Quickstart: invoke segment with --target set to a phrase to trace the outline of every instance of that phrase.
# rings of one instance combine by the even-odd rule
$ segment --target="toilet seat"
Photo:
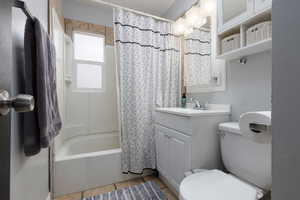
[[[183,200],[235,200],[255,200],[260,199],[263,195],[261,190],[229,174],[227,174],[219,170],[209,170],[202,172],[193,174],[185,178],[180,185],[180,199]]]

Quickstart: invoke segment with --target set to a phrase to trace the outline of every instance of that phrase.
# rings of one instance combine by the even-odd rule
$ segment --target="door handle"
[[[3,116],[8,114],[12,108],[17,112],[29,112],[33,110],[34,108],[35,100],[34,102],[34,97],[30,95],[22,94],[17,95],[16,97],[10,98],[8,91],[4,90],[0,90],[0,116]]]

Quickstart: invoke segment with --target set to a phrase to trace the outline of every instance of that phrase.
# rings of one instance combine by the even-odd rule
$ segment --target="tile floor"
[[[94,196],[98,194],[101,194],[113,191],[114,190],[142,183],[148,181],[153,181],[158,184],[167,197],[168,200],[178,200],[178,199],[170,190],[160,179],[155,176],[145,176],[145,177],[126,181],[105,186],[97,188],[91,189],[81,192],[70,194],[56,198],[55,200],[80,200],[85,197]],[[262,200],[271,200],[270,192],[269,194],[265,196]]]
[[[153,181],[158,184],[167,197],[168,200],[178,200],[178,199],[170,190],[160,179],[155,176],[145,176],[145,177],[126,181],[113,184],[97,188],[91,189],[81,192],[70,194],[56,198],[55,200],[80,200],[85,197],[93,196],[99,194],[110,192],[114,190],[139,184],[148,181]]]

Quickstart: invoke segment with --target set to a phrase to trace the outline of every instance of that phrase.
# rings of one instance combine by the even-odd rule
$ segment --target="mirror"
[[[194,28],[192,33],[188,34],[189,35],[184,36],[184,74],[185,86],[189,87],[203,85],[208,85],[211,83],[212,75],[212,54],[211,56],[212,48],[212,40],[211,27],[210,20],[206,20],[209,22],[200,28]]]
[[[222,6],[223,4],[223,23],[225,23],[244,13],[247,11],[247,0],[221,0],[223,1]]]

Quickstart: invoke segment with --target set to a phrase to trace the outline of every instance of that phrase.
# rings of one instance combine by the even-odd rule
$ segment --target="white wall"
[[[113,25],[113,10],[111,7],[105,6],[99,4],[95,4],[89,3],[91,4],[82,3],[76,0],[64,0],[62,1],[63,5],[63,14],[65,18],[67,18],[82,21],[100,25],[103,25],[112,27]]]
[[[232,120],[237,121],[242,113],[249,111],[271,110],[271,98],[272,60],[272,56],[271,52],[267,52],[256,55],[248,56],[248,63],[245,65],[240,64],[238,60],[227,62],[226,67],[227,80],[226,87],[227,87],[225,92],[207,93],[203,93],[188,95],[188,97],[192,97],[197,98],[200,102],[219,103],[226,103],[232,105]]]
[[[21,114],[13,114],[13,122],[14,126],[12,127],[11,162],[11,200],[44,200],[47,198],[49,190],[48,185],[48,149],[43,149],[38,155],[31,157],[25,157],[22,142],[22,135],[19,133],[23,133],[22,126],[22,121]],[[15,68],[18,70],[22,69],[24,61],[22,59],[24,48],[23,46],[24,42],[24,31],[26,16],[18,9],[13,8],[13,26],[12,24],[14,56],[17,61]],[[39,19],[46,29],[48,25],[48,16],[47,12],[48,4],[48,0],[26,0],[28,7],[33,15]],[[15,72],[17,76],[21,73]]]

